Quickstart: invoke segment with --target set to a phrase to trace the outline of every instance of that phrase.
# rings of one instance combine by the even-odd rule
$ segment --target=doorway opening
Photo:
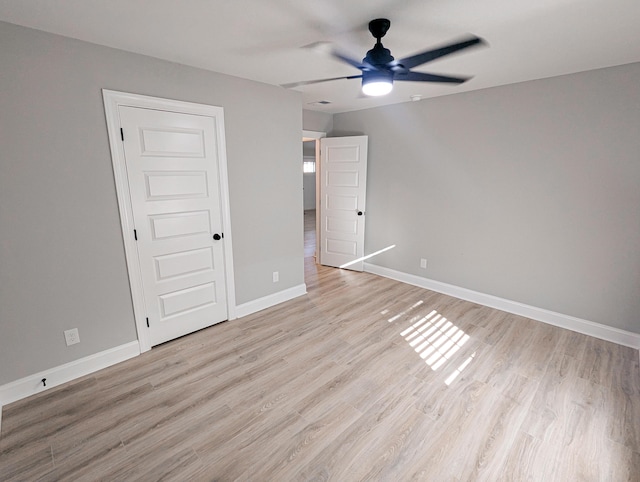
[[[317,255],[318,237],[318,224],[317,208],[320,195],[318,174],[321,168],[320,161],[320,139],[326,137],[326,132],[303,130],[302,140],[303,148],[302,170],[303,174],[303,197],[304,223],[304,248],[305,266],[308,261],[314,264],[320,262]]]
[[[316,257],[316,165],[316,143],[319,141],[313,140],[303,141],[303,198],[304,220],[304,254],[305,258]]]

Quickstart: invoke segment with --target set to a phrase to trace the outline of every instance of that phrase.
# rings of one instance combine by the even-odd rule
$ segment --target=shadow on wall
[[[343,137],[358,136],[367,135],[366,133],[359,131],[332,131],[329,136],[330,137]]]

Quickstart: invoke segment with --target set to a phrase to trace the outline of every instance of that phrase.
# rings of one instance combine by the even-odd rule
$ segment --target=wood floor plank
[[[524,432],[520,431],[509,451],[503,465],[501,472],[496,480],[500,482],[527,481],[554,481],[553,474],[557,473],[557,468],[560,456],[560,451],[555,449],[551,450],[549,445],[544,443],[539,439]]]
[[[114,472],[114,468],[118,462],[126,460],[126,453],[122,441],[112,432],[105,432],[93,437],[75,440],[69,436],[52,442],[52,449],[55,467],[55,471],[49,476],[51,480],[90,480],[97,477],[101,474]]]
[[[461,480],[462,470],[470,470],[475,462],[475,447],[470,446],[472,442],[476,425],[481,423],[482,407],[495,391],[489,386],[470,377],[466,378],[462,377],[456,380],[455,387],[450,390],[445,390],[436,394],[438,406],[442,409],[437,413],[438,418],[434,420],[434,424],[423,450],[422,456],[413,460],[405,469],[405,480]]]
[[[399,389],[390,397],[379,398],[376,403],[354,423],[341,432],[334,435],[324,449],[305,466],[301,467],[293,480],[351,480],[346,477],[357,456],[371,445],[375,445],[369,435],[378,427],[382,425],[389,419],[394,419],[412,408],[411,401],[410,386],[403,390]]]
[[[7,447],[0,455],[0,480],[7,481],[36,480],[47,476],[54,472],[54,468],[53,455],[50,443],[46,440],[37,440],[37,439],[19,446],[14,449]]]
[[[205,447],[196,448],[198,455],[206,466],[209,474],[215,480],[235,480],[256,464],[256,460],[260,460],[264,463],[272,459],[280,446],[290,439],[293,434],[303,430],[307,423],[298,413],[283,413],[277,409],[263,414],[255,419],[250,431],[243,432],[218,447],[209,447],[208,451]]]
[[[409,444],[412,439],[410,435],[430,424],[427,418],[422,412],[417,410],[409,403],[401,403],[394,410],[394,416],[388,418],[372,428],[358,453],[346,466],[343,472],[336,471],[336,479],[341,480],[384,480],[384,474],[390,467],[400,463],[402,454],[409,450]],[[427,432],[423,431],[421,435],[426,436]]]
[[[305,261],[307,295],[234,321],[221,323],[157,347],[133,359],[4,407],[0,440],[0,480],[254,480],[509,481],[565,481],[640,482],[640,372],[638,351],[434,292],[368,274],[317,266],[310,255]],[[307,212],[304,223],[314,227],[313,212]]]
[[[295,475],[301,466],[305,465],[329,444],[335,434],[342,432],[361,417],[361,412],[342,402],[331,407],[324,413],[295,433],[291,433],[289,438],[283,441],[269,460],[260,460],[247,469],[243,475],[249,480],[295,480]]]
[[[550,442],[558,438],[569,415],[574,396],[575,384],[577,368],[575,360],[561,353],[556,353],[550,363],[545,377],[541,380],[530,408],[527,413],[521,429],[530,435],[546,442]]]
[[[16,450],[23,444],[32,442],[36,438],[41,439],[50,435],[60,426],[66,424],[66,420],[73,420],[75,410],[82,408],[85,397],[92,397],[95,393],[96,382],[95,377],[86,377],[80,380],[56,387],[42,396],[31,397],[20,402],[9,405],[3,408],[2,427],[2,437],[0,437],[0,455],[7,450]]]
[[[465,446],[458,445],[457,450],[462,451],[466,446],[467,453],[472,454],[471,462],[462,464],[463,468],[460,476],[461,480],[495,481],[502,472],[509,450],[514,444],[519,432],[519,428],[525,415],[524,410],[529,407],[535,387],[532,387],[528,396],[523,397],[522,403],[496,392],[492,397],[492,404],[482,404],[477,413],[471,437],[465,442]],[[485,402],[490,398],[485,398]]]
[[[610,413],[614,413],[616,417],[607,417],[608,434],[610,439],[638,452],[637,448],[640,446],[640,396],[636,395],[632,395],[616,389],[612,389],[607,392],[609,396],[608,403],[608,409]]]

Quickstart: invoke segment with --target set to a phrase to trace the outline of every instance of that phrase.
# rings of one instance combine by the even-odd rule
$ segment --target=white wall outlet
[[[274,283],[279,282],[279,273],[278,271],[274,271],[272,277]]]
[[[421,258],[420,263],[420,268],[425,269],[427,268],[427,259],[423,258]]]
[[[79,343],[80,342],[79,333],[77,328],[74,328],[69,330],[65,330],[64,333],[66,344],[68,346]]]

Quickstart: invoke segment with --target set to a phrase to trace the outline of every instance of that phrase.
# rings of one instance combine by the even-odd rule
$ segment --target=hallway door
[[[353,136],[351,137],[327,138],[321,139],[321,148],[320,177],[320,205],[317,213],[320,217],[320,263],[327,266],[339,267],[359,271],[363,270],[366,199],[367,149],[368,136]]]

